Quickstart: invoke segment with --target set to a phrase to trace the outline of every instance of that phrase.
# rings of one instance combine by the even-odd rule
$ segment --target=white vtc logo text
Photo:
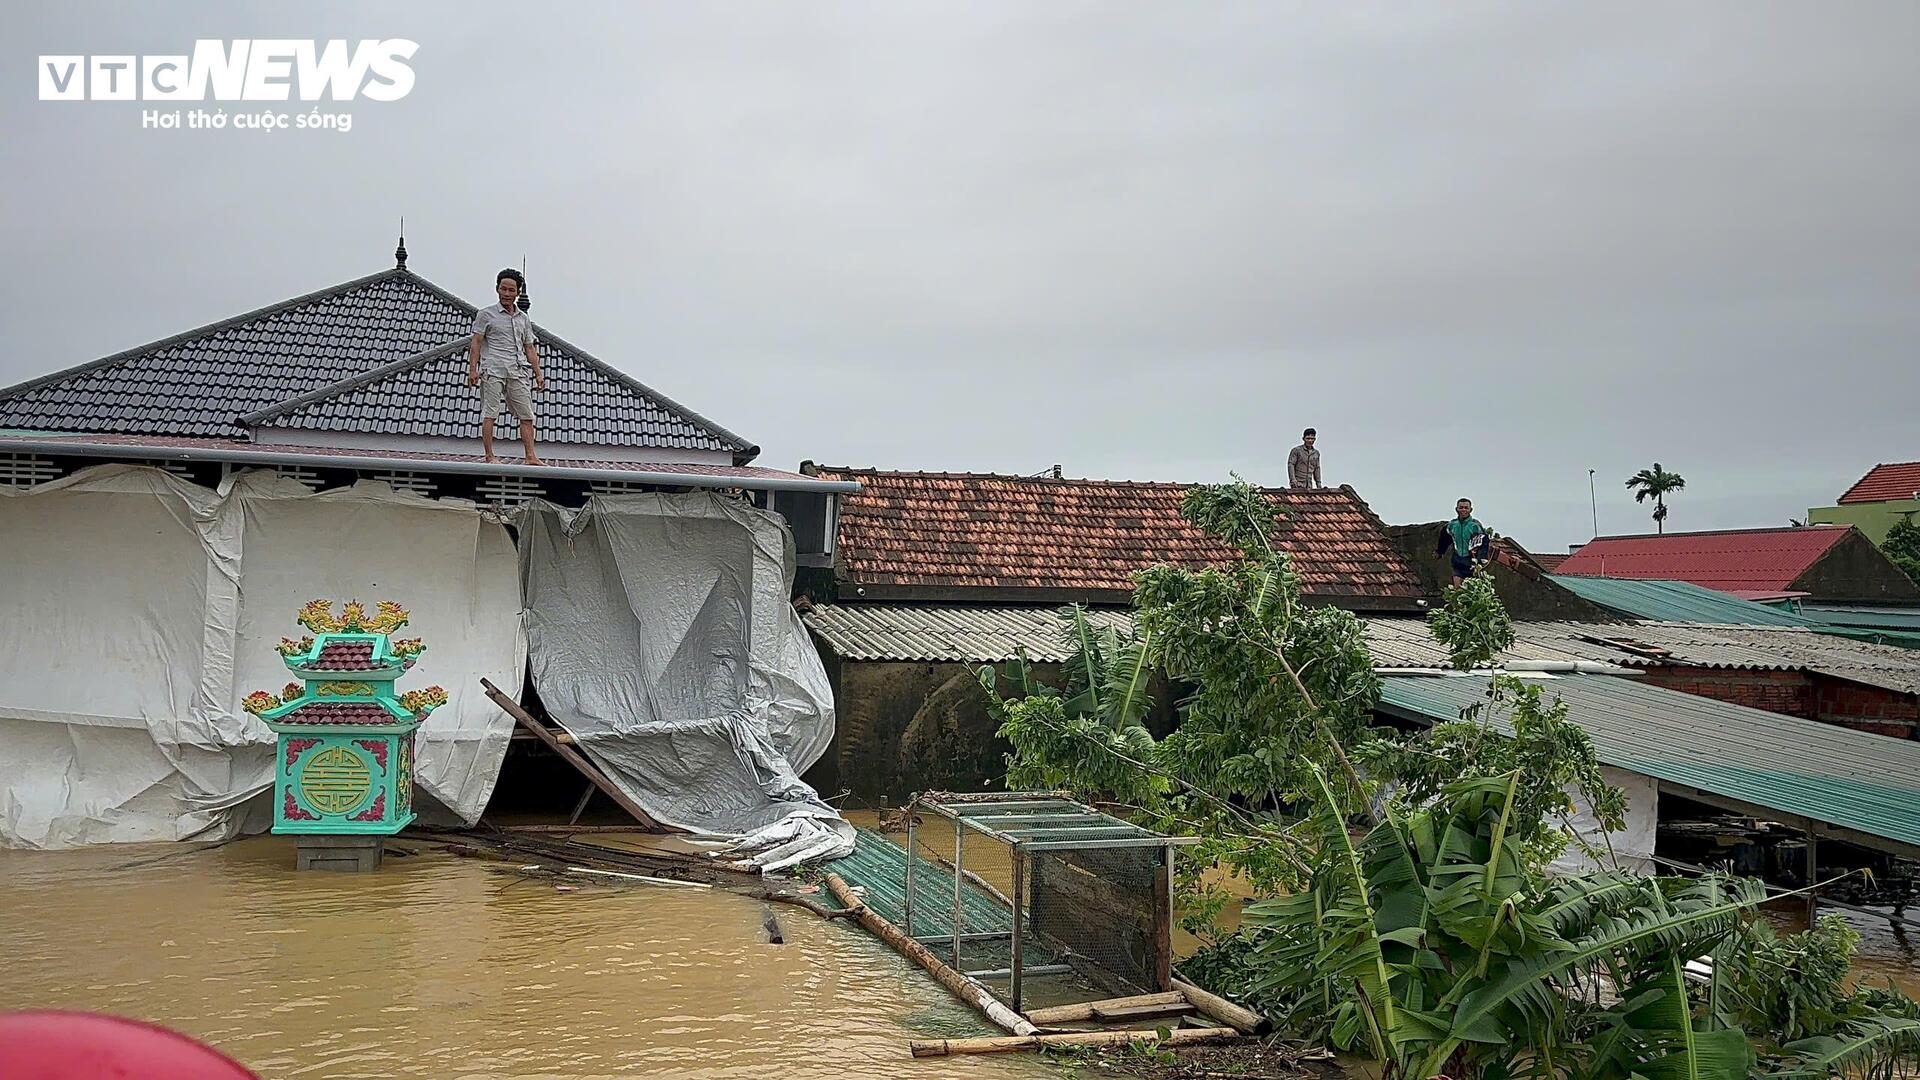
[[[197,39],[191,55],[40,55],[38,82],[40,100],[253,101],[320,101],[323,95],[338,102],[362,96],[375,101],[394,101],[409,94],[416,78],[408,62],[419,46],[407,39],[365,39],[350,50],[345,40],[238,39],[231,41]]]

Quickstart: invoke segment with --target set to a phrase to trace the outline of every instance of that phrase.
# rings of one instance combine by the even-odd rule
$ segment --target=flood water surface
[[[366,875],[295,871],[291,841],[258,837],[194,852],[177,845],[99,848],[70,852],[0,851],[0,1010],[55,1007],[101,1011],[150,1020],[206,1040],[266,1077],[835,1077],[1038,1077],[1058,1074],[1028,1054],[912,1060],[907,1045],[911,1038],[993,1034],[921,972],[855,927],[782,906],[774,909],[787,944],[767,944],[760,902],[714,890],[650,887],[557,889],[553,882],[509,876],[427,845],[395,844],[419,852]]]

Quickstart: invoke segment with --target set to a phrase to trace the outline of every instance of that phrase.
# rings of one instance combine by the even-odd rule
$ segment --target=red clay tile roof
[[[1559,568],[1570,556],[1566,554],[1553,554],[1531,553],[1531,557],[1542,569],[1551,574],[1560,572]]]
[[[313,664],[307,666],[304,670],[333,671],[360,671],[373,670],[377,667],[372,661],[374,641],[344,641],[334,640],[324,646]]]
[[[1703,587],[1731,592],[1785,592],[1820,557],[1850,532],[1847,526],[1815,526],[1809,527],[1683,533],[1595,538],[1565,560],[1555,573],[1562,575],[1687,581]]]
[[[279,718],[276,722],[296,724],[376,725],[402,722],[376,702],[353,702],[312,703],[301,707]]]
[[[1866,503],[1920,498],[1920,461],[1906,463],[1878,464],[1844,493],[1837,501],[1841,504]]]
[[[1084,593],[1131,594],[1133,571],[1161,563],[1197,568],[1234,561],[1237,553],[1189,524],[1180,514],[1180,501],[1191,485],[1021,477],[989,474],[922,473],[822,467],[819,477],[859,481],[864,490],[845,497],[839,516],[837,570],[844,583],[891,596],[899,589],[974,591],[985,594]],[[1419,579],[1388,540],[1377,517],[1350,487],[1306,491],[1268,490],[1286,512],[1278,543],[1292,555],[1306,595],[1321,598],[1355,598],[1372,606],[1409,607],[1424,594]]]

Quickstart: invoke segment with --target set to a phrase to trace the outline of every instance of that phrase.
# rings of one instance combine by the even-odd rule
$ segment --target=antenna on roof
[[[408,255],[404,242],[404,216],[400,217],[399,242],[394,254],[397,269],[405,270]]]
[[[530,311],[530,296],[528,287],[525,282],[526,258],[523,252],[521,272],[522,279],[519,298],[516,307],[523,313]]]

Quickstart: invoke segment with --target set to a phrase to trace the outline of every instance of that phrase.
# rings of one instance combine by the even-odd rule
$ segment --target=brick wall
[[[1816,713],[1818,718],[1844,724],[1849,727],[1894,737],[1913,738],[1920,727],[1920,697],[1824,676],[1814,676]]]
[[[1896,738],[1920,738],[1920,697],[1828,677],[1793,671],[1757,671],[1683,667],[1649,668],[1644,678],[1650,684],[1754,708],[1842,725],[1848,728]]]
[[[1815,694],[1811,679],[1805,673],[1793,671],[1756,671],[1716,669],[1692,667],[1663,667],[1648,670],[1644,681],[1665,688],[1768,711],[1812,719],[1816,718]]]

